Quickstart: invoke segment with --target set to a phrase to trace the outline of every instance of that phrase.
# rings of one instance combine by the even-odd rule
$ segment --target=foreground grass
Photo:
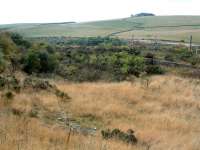
[[[5,104],[3,98],[1,98],[0,109],[0,149],[4,150],[17,149],[22,149],[27,150],[32,149],[36,150],[51,149],[90,150],[111,150],[118,149],[122,150],[135,149],[152,149],[156,150],[165,149],[179,149],[183,150],[194,149],[199,149],[200,143],[199,127],[200,121],[199,112],[200,114],[200,80],[188,79],[169,75],[152,77],[148,79],[138,79],[132,82],[110,83],[72,83],[57,81],[55,82],[60,90],[64,91],[69,94],[71,100],[60,105],[58,99],[52,93],[40,92],[34,93],[30,91],[25,91],[20,94],[16,94],[11,103]],[[97,128],[97,136],[85,136],[75,133],[71,134],[69,140],[69,131],[58,124],[53,117],[57,113],[63,110],[83,126]],[[130,128],[134,129],[135,134],[139,141],[137,145],[133,146],[127,145],[118,141],[105,141],[101,139],[100,130],[106,128],[118,128],[124,131]],[[37,107],[38,113],[37,117],[30,116],[30,112]],[[12,109],[22,112],[20,116],[9,112]]]

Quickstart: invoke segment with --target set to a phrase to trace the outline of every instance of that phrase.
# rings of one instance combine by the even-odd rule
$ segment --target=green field
[[[169,40],[183,40],[188,41],[190,35],[193,35],[193,41],[200,44],[200,16],[157,16],[155,17],[137,17],[118,19],[112,20],[91,22],[79,23],[75,23],[39,24],[40,23],[34,24],[20,24],[4,25],[0,25],[0,29],[10,31],[18,32],[23,35],[27,37],[42,37],[55,36],[78,37],[101,36],[105,36],[109,35],[116,36],[122,38],[130,38],[134,35],[135,38],[149,38],[147,39],[155,38]]]

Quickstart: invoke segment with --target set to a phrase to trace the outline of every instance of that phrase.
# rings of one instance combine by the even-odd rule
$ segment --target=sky
[[[0,24],[21,23],[30,23],[65,22],[72,21],[79,22],[83,22],[99,20],[104,20],[111,19],[128,17],[132,14],[143,12],[147,12],[154,13],[157,15],[200,15],[200,10],[199,8],[200,4],[200,0],[0,0]]]

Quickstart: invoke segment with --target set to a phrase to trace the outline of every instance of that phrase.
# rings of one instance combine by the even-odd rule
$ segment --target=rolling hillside
[[[100,36],[107,36],[107,35],[120,37],[121,38],[130,38],[134,35],[135,38],[149,38],[147,39],[156,38],[168,40],[176,40],[180,41],[181,40],[188,41],[190,35],[193,35],[193,39],[195,43],[200,43],[200,16],[157,16],[155,17],[137,17],[127,18],[112,20],[91,22],[79,23],[57,23],[41,24],[37,23],[33,24],[20,24],[4,25],[0,25],[0,30],[5,30],[18,32],[27,37],[65,36],[76,37]]]

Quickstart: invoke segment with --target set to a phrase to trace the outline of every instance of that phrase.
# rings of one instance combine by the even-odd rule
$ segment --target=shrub
[[[68,78],[69,79],[75,76],[75,75],[78,71],[79,70],[78,66],[74,65],[65,65],[61,64],[61,66],[60,64],[57,70],[56,69],[57,74],[65,78]]]
[[[91,68],[86,67],[80,70],[80,71],[75,74],[76,77],[72,80],[83,82],[84,81],[88,81],[93,82],[99,80],[101,77],[101,70],[98,70]]]
[[[145,58],[154,59],[155,57],[156,56],[152,53],[147,53],[145,56]]]
[[[54,86],[49,83],[49,82],[44,80],[36,79],[29,77],[25,79],[23,85],[25,88],[32,88],[36,90],[50,90],[54,88]]]
[[[185,40],[180,40],[180,42],[185,43]]]
[[[87,52],[83,51],[74,51],[70,53],[68,51],[66,54],[67,58],[65,57],[62,59],[64,60],[58,68],[57,73],[62,76],[70,80],[81,81],[94,81],[102,79],[105,80],[122,80],[126,79],[127,76],[132,75],[139,76],[143,71],[144,73],[145,63],[143,57],[138,56],[134,55],[130,55],[128,52],[122,51],[117,52],[107,51],[100,52],[98,51],[94,51],[90,52],[89,49]]]
[[[39,54],[40,68],[39,72],[46,73],[52,73],[56,68],[58,64],[58,62],[56,56],[53,54],[49,54],[49,53],[45,51],[43,51],[39,52]]]
[[[145,56],[147,66],[148,65],[153,65],[154,63],[155,55],[152,53],[147,53]]]
[[[2,96],[4,99],[3,98],[4,102],[3,100],[5,106],[6,105],[10,105],[14,97],[14,94],[10,91],[8,91],[2,94],[4,95]]]
[[[12,55],[18,51],[18,48],[11,38],[10,35],[10,33],[5,32],[1,32],[3,33],[0,33],[0,46],[2,49],[2,51],[6,58],[9,58],[10,55]]]
[[[14,95],[11,91],[7,91],[5,94],[5,98],[8,99],[13,99]]]
[[[180,49],[182,50],[178,51],[178,55],[177,53],[179,59],[184,61],[188,61],[193,55],[194,54],[190,51],[187,50],[189,49]]]
[[[137,55],[137,56],[141,54],[141,51],[137,49],[133,48],[129,48],[131,49],[128,49],[128,53],[132,55]]]
[[[194,56],[192,57],[191,57],[189,61],[190,61],[191,64],[195,66],[195,65],[199,65],[200,63],[200,57],[198,56]]]
[[[32,109],[29,113],[28,115],[32,118],[37,118],[38,116],[38,111],[36,109]]]
[[[19,92],[21,87],[20,86],[19,82],[16,78],[15,76],[9,76],[3,77],[5,76],[0,76],[0,90],[7,88],[7,89],[11,90],[15,90],[15,92]]]
[[[6,60],[5,62],[4,56],[1,49],[0,50],[0,73],[4,71],[6,67]]]
[[[121,68],[119,68],[122,74],[128,75],[132,74],[130,75],[140,76],[138,75],[144,71],[144,64],[145,66],[144,60],[143,58],[138,56],[130,55],[128,53],[124,52],[121,52],[117,54],[117,56],[118,60],[116,61],[115,65],[118,69],[119,66]]]
[[[48,53],[52,53],[51,54],[55,53],[54,48],[52,46],[48,45],[47,45],[46,49]]]
[[[26,48],[30,48],[31,47],[31,43],[26,40],[24,40],[24,39],[20,34],[16,33],[11,33],[11,38],[17,45],[22,46]]]
[[[56,55],[52,54],[50,54],[46,51],[36,51],[30,50],[25,57],[24,62],[24,71],[31,74],[34,73],[50,73],[54,72],[54,71],[58,65],[58,61]]]
[[[72,98],[70,97],[69,96],[68,94],[57,89],[55,91],[56,96],[61,98],[62,101],[65,102],[69,100],[70,99]]]
[[[20,92],[21,88],[20,81],[14,76],[9,76],[11,77],[7,77],[8,81],[8,83],[7,83],[10,89],[14,90],[16,92]]]
[[[130,65],[129,73],[132,74],[137,75],[135,76],[139,76],[143,71],[144,73],[145,64],[144,59],[141,57],[133,57],[130,61],[129,63]]]
[[[17,116],[19,116],[23,115],[24,112],[22,112],[24,111],[16,108],[12,108],[12,113]]]
[[[167,54],[164,59],[168,61],[174,61],[174,56],[170,54]]]
[[[131,129],[128,130],[127,133],[124,132],[118,129],[113,129],[112,131],[109,129],[105,130],[102,130],[101,132],[103,139],[107,139],[105,140],[111,139],[115,139],[120,140],[129,144],[136,144],[138,140],[137,139],[134,134],[134,131]]]
[[[38,58],[38,53],[33,51],[29,51],[25,59],[24,66],[24,71],[31,74],[32,73],[36,72],[37,73],[38,73],[41,67],[40,60],[39,56]]]
[[[6,84],[6,81],[4,77],[0,76],[0,89],[3,90],[1,89],[5,88]]]
[[[146,73],[149,74],[163,74],[164,72],[164,71],[160,66],[156,65],[148,65],[146,68]]]

